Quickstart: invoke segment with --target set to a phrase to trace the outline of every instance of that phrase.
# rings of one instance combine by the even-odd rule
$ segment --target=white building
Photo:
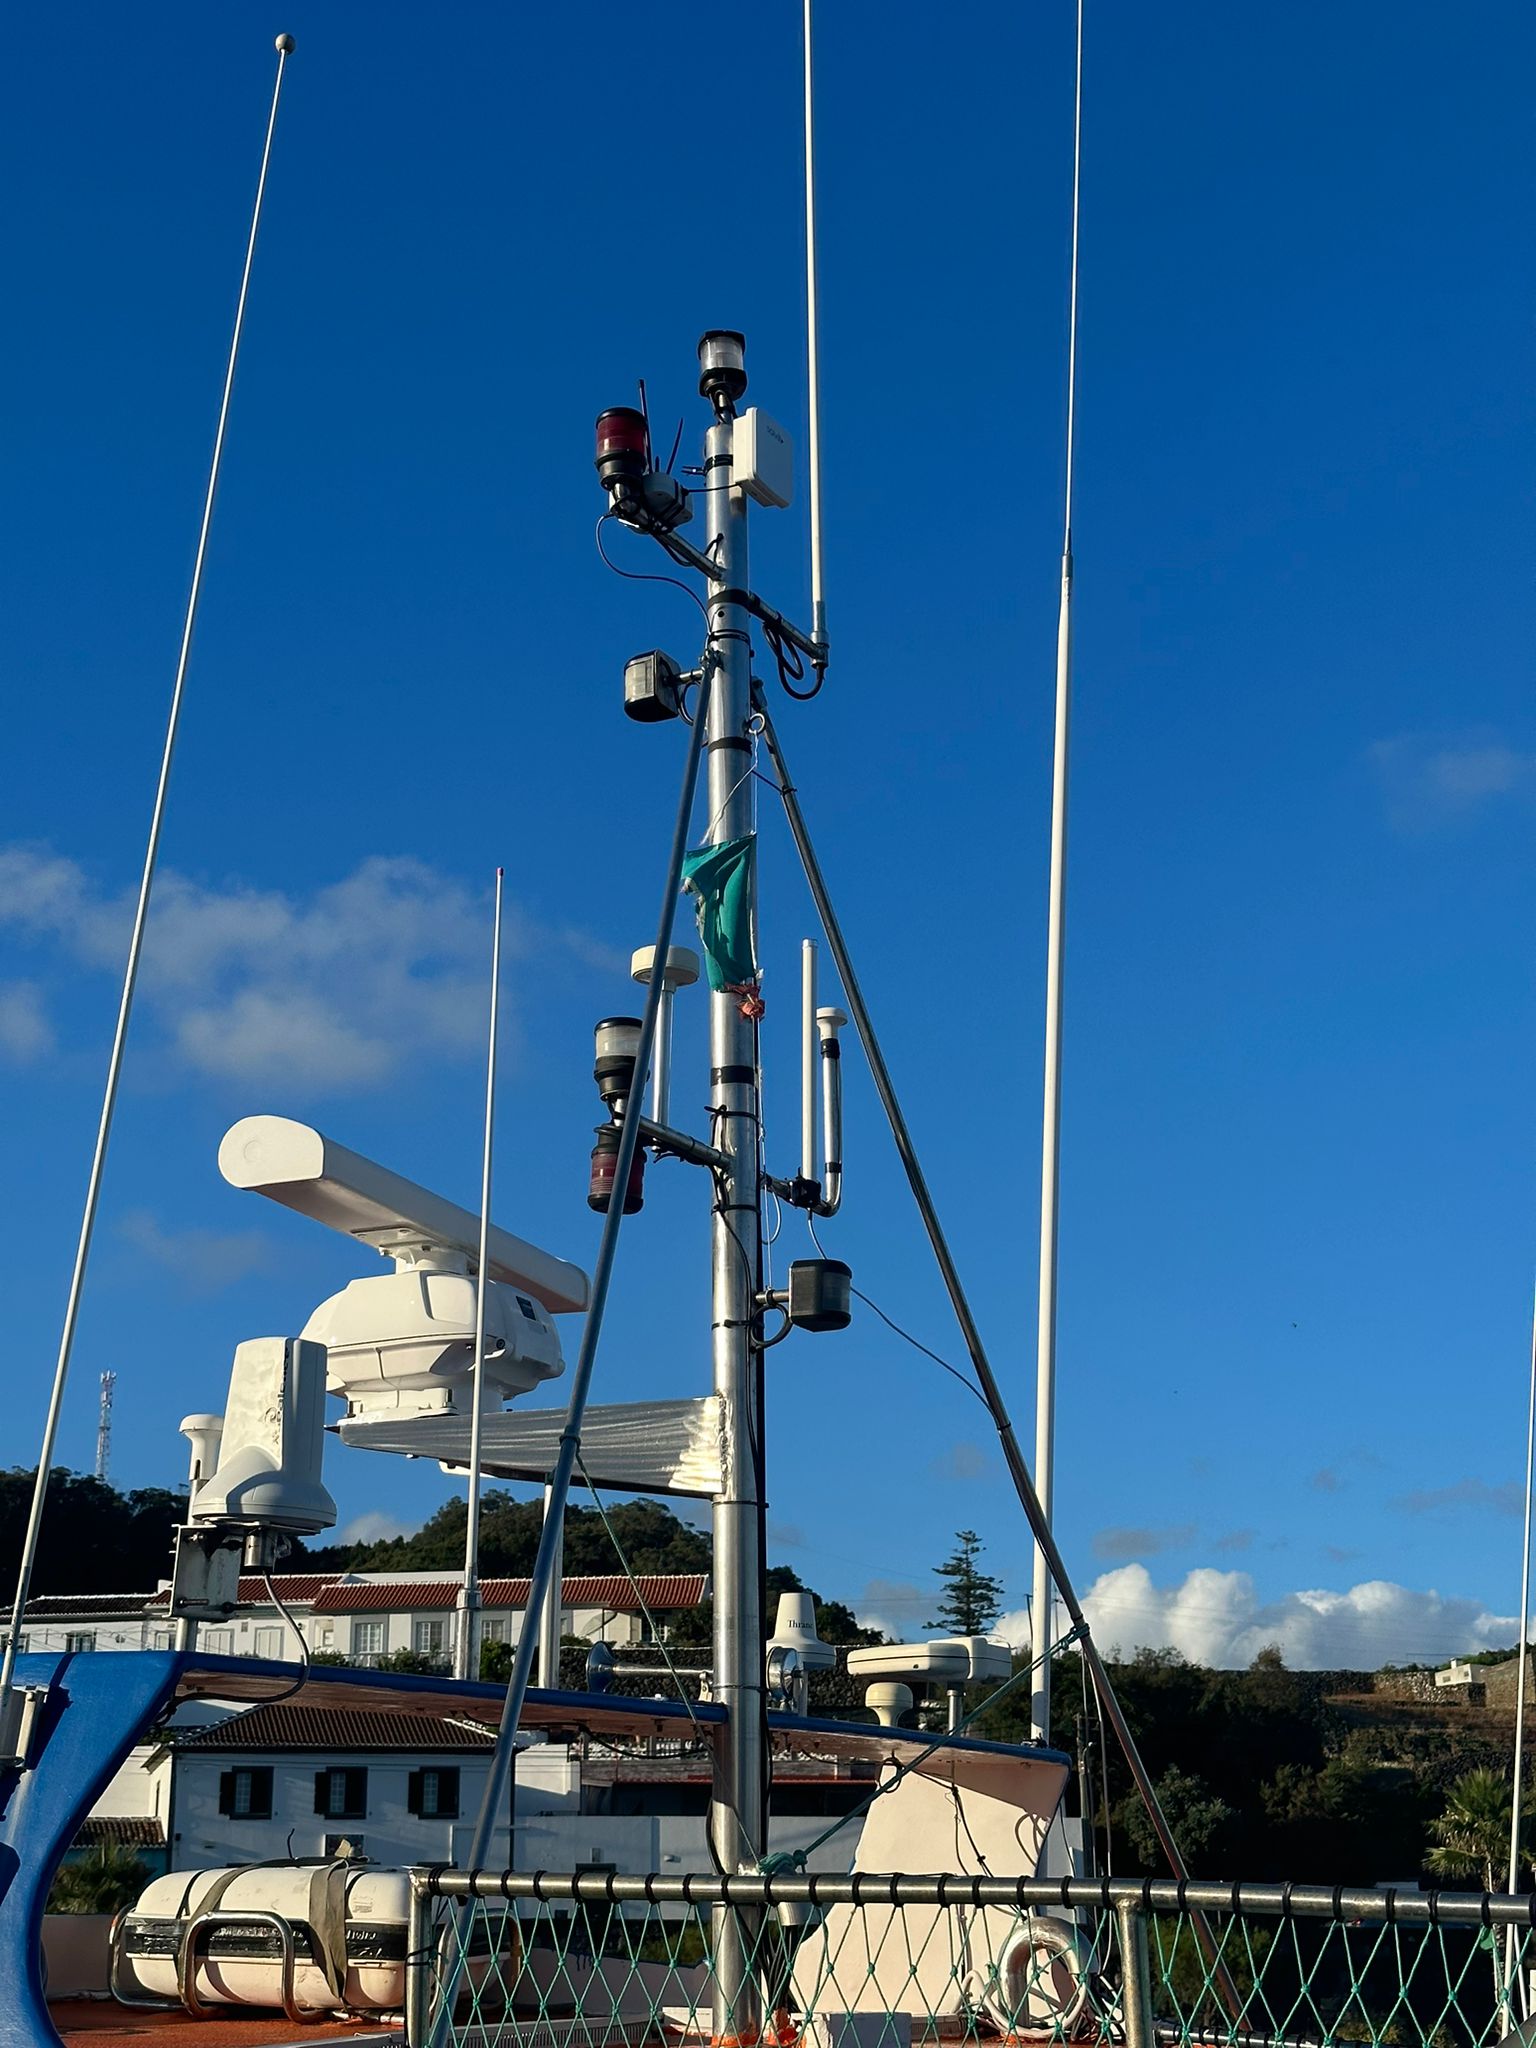
[[[459,1581],[450,1575],[430,1572],[283,1573],[272,1580],[282,1612],[258,1575],[240,1578],[240,1605],[228,1622],[201,1624],[197,1643],[207,1653],[297,1662],[302,1654],[300,1632],[311,1650],[370,1667],[395,1652],[411,1651],[445,1664],[450,1658]],[[24,1654],[171,1648],[168,1587],[153,1594],[43,1596],[28,1603],[20,1648]],[[562,1583],[562,1633],[622,1645],[646,1641],[646,1608],[664,1630],[669,1617],[700,1604],[709,1585],[703,1574],[639,1575],[636,1584],[617,1574],[567,1577]],[[530,1588],[527,1578],[482,1581],[482,1641],[515,1643],[521,1634]]]

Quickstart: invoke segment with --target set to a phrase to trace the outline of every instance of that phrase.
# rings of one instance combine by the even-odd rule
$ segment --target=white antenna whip
[[[472,1411],[464,1574],[460,1598],[460,1623],[455,1646],[455,1677],[464,1680],[478,1680],[479,1615],[481,1603],[478,1569],[482,1447],[485,1316],[491,1200],[494,1117],[497,1064],[504,868],[498,866],[495,876],[494,915],[477,1270],[475,1300],[475,1342],[471,1385]]]
[[[812,47],[812,0],[803,0],[803,52],[808,386],[808,450],[812,615],[812,640],[824,651],[828,642],[824,586],[822,519],[818,309],[817,284]]]
[[[1056,1370],[1061,1080],[1072,642],[1072,529],[1074,473],[1082,103],[1083,0],[1077,2],[1063,553],[1058,624],[1047,957],[1038,1314],[1035,1482],[1046,1520],[1052,1514],[1055,1376]],[[1037,1740],[1048,1740],[1050,1711],[1050,1649],[1053,1638],[1052,1579],[1046,1556],[1038,1544],[1035,1550],[1031,1610],[1034,1625],[1032,1655],[1037,1661],[1032,1700],[1032,1722]]]
[[[1520,1608],[1520,1660],[1517,1680],[1508,1884],[1507,1889],[1513,1895],[1519,1892],[1524,1732],[1529,1651],[1529,1618],[1533,1479],[1536,1465],[1536,1305],[1533,1305]],[[1516,1966],[1513,1923],[1505,1930],[1505,1973],[1506,1997],[1500,2008],[1500,2034],[1509,2035],[1516,2022],[1513,2001]]]
[[[11,1623],[0,1664],[0,1753],[12,1748],[11,1698],[18,1641],[30,1587],[111,1128],[156,865],[194,627],[197,614],[234,381],[286,61],[295,48],[292,35],[276,38],[278,62],[231,342],[157,786],[96,1137],[28,1523],[23,1545]]]

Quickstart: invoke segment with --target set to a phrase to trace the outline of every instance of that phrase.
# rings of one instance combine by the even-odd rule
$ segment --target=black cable
[[[891,1318],[872,1298],[850,1283],[850,1292],[867,1307],[896,1334],[955,1379],[985,1407],[987,1403],[981,1391],[969,1377],[930,1349]],[[807,1227],[818,1252],[824,1260],[828,1256],[816,1232],[813,1217],[807,1212]]]
[[[600,557],[612,572],[628,580],[648,581],[672,585],[685,593],[701,612],[708,627],[709,619],[707,608],[694,590],[679,578],[656,572],[642,572],[626,569],[613,560],[604,546],[602,529],[605,523],[616,516],[611,508],[600,515],[595,527],[595,540]]]
[[[820,693],[825,681],[824,668],[817,668],[815,681],[809,689],[797,689],[794,684],[803,678],[805,673],[804,661],[799,649],[787,643],[777,629],[763,621],[763,631],[776,662],[780,684],[791,698],[803,702],[811,701]]]
[[[262,1577],[269,1600],[294,1633],[299,1644],[300,1672],[294,1683],[283,1691],[267,1697],[259,1703],[264,1706],[282,1702],[294,1696],[307,1682],[310,1672],[310,1647],[297,1621],[276,1592],[270,1570],[263,1572]]]

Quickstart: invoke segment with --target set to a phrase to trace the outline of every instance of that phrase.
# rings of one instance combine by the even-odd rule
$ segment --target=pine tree
[[[956,1550],[934,1571],[945,1584],[937,1618],[925,1625],[955,1635],[982,1635],[995,1623],[1001,1610],[1003,1590],[1001,1582],[980,1569],[981,1540],[975,1531],[963,1530],[956,1533]]]

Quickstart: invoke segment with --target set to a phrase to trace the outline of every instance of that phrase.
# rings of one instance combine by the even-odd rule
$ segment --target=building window
[[[365,1837],[357,1833],[327,1833],[324,1837],[324,1855],[328,1858],[339,1858],[346,1860],[366,1861]]]
[[[315,1776],[315,1812],[328,1819],[361,1819],[366,1815],[367,1771],[363,1767],[321,1769]]]
[[[92,1651],[96,1648],[96,1632],[92,1630],[67,1631],[64,1640],[64,1646],[66,1654],[80,1653]]]
[[[507,1617],[487,1617],[481,1621],[481,1642],[509,1642],[509,1623]]]
[[[385,1646],[385,1623],[381,1620],[355,1620],[352,1625],[352,1654],[354,1662],[364,1664],[373,1662],[383,1655]]]
[[[414,1815],[425,1818],[458,1818],[460,1811],[460,1772],[458,1767],[440,1767],[417,1770],[410,1773],[408,1783],[408,1810]]]
[[[155,1628],[152,1633],[151,1648],[157,1651],[169,1651],[172,1647],[172,1631],[168,1628]]]
[[[198,1639],[198,1648],[213,1655],[231,1655],[233,1648],[233,1630],[226,1628],[201,1630]]]
[[[262,1626],[255,1630],[255,1655],[259,1658],[267,1660],[280,1660],[283,1656],[284,1631],[278,1627]]]
[[[220,1777],[219,1812],[233,1819],[268,1819],[272,1815],[273,1769],[269,1766],[238,1768],[223,1772]]]
[[[418,1617],[414,1623],[413,1646],[418,1653],[436,1660],[445,1659],[447,1652],[447,1621],[440,1617]]]

